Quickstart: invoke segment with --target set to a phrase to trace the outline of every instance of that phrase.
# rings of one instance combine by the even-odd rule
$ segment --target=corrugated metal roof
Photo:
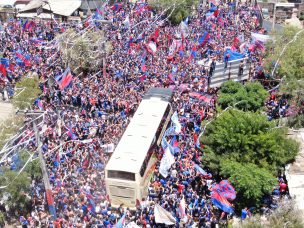
[[[103,1],[99,0],[82,0],[82,3],[80,7],[81,10],[88,10],[88,9],[92,10],[96,10],[96,8],[101,8],[104,3]]]
[[[43,4],[43,9],[48,10],[52,9],[50,10],[55,14],[65,16],[71,16],[72,13],[79,8],[81,4],[81,0],[48,0],[49,5],[42,2],[44,1],[40,0],[32,0],[29,4],[24,7],[20,12],[21,13],[34,10],[42,6]]]
[[[48,13],[43,13],[37,16],[37,13],[21,13],[17,14],[17,17],[24,18],[36,18],[47,19],[51,19],[51,15]]]

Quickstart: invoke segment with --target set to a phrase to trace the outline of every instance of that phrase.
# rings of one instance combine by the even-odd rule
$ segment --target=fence
[[[251,62],[250,62],[245,58],[246,59],[241,59],[233,61],[227,63],[226,67],[226,63],[222,63],[216,64],[215,69],[212,75],[209,79],[209,86],[210,88],[219,87],[225,82],[229,80],[238,81],[242,81],[247,80],[251,78],[253,72],[251,70]]]

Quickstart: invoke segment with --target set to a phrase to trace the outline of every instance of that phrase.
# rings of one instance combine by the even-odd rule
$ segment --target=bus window
[[[121,171],[112,170],[108,170],[108,178],[119,179],[126,180],[135,181],[135,174],[133,173]]]
[[[162,132],[166,130],[167,129],[163,129],[165,128],[168,127],[163,125],[165,124],[167,119],[168,119],[168,115],[170,114],[171,109],[170,105],[168,105],[164,115],[160,124],[156,133],[156,138],[158,142],[160,138],[158,137],[160,137]]]
[[[151,157],[154,151],[154,143],[153,143],[150,148],[148,153],[147,154],[145,159],[140,170],[140,174],[142,178],[143,177],[145,173],[147,167],[149,163]]]

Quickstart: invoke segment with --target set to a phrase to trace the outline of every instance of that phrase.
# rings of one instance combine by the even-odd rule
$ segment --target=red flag
[[[0,64],[0,71],[5,78],[7,74],[5,66],[2,64]]]

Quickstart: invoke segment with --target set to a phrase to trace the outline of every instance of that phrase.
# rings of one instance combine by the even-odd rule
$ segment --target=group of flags
[[[31,56],[28,54],[24,55],[20,50],[15,53],[15,59],[14,59],[17,65],[21,67],[27,67],[31,66]],[[0,72],[5,78],[7,75],[7,70],[14,71],[15,67],[15,64],[7,58],[1,58],[0,61]]]
[[[31,20],[32,21],[25,20],[27,21],[23,24],[22,29],[23,32],[27,30],[27,31],[31,31],[36,25],[36,23],[35,22]]]

